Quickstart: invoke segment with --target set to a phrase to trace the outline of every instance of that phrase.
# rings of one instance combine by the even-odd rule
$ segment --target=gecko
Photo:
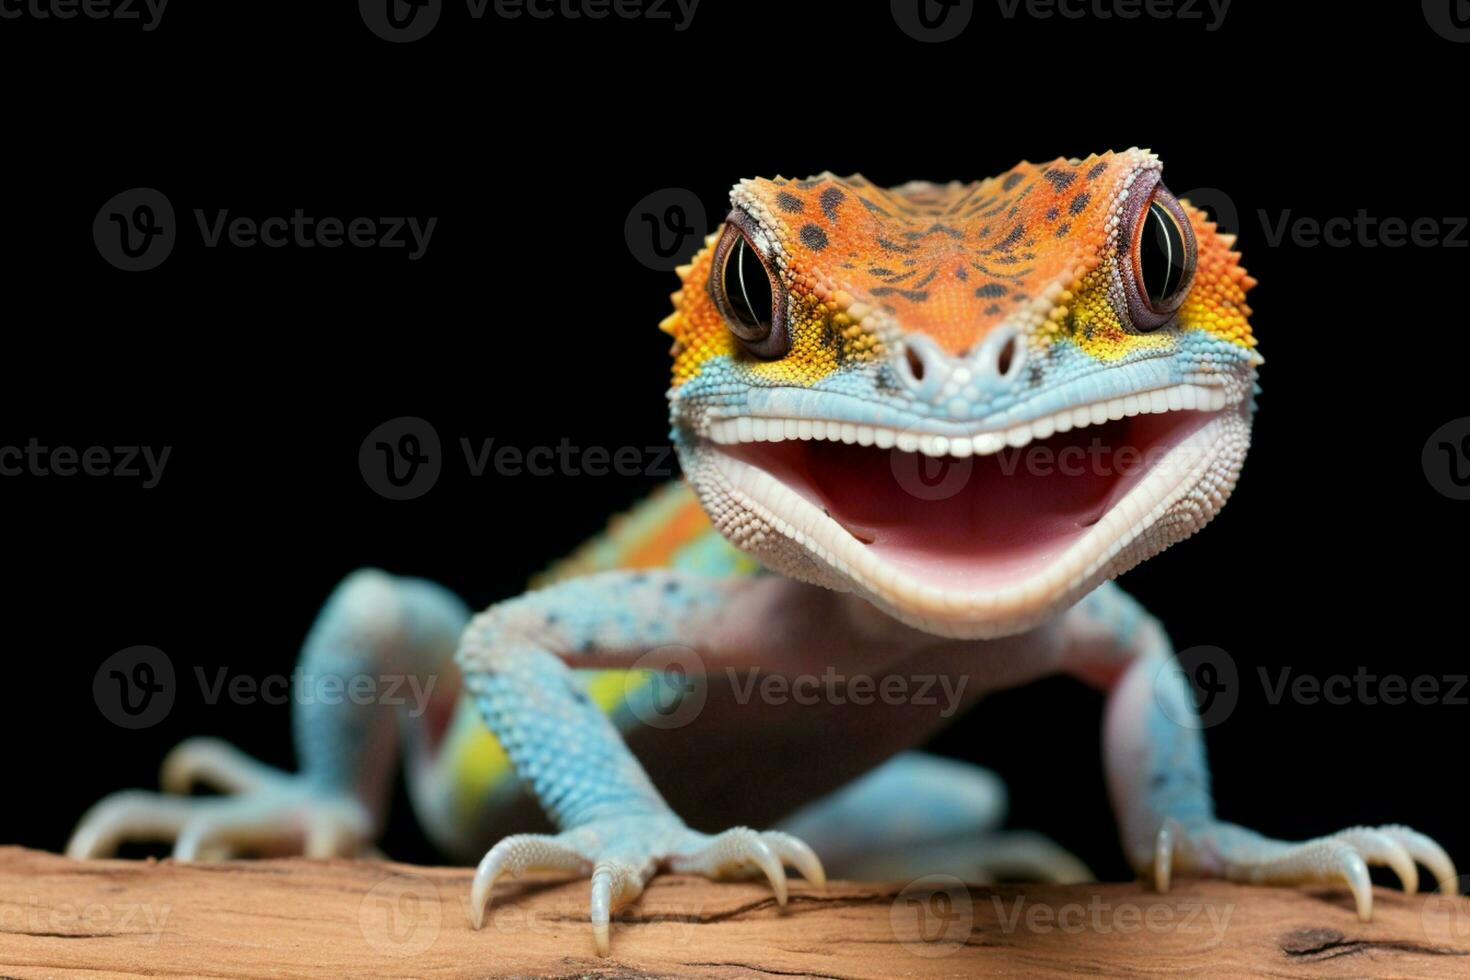
[[[448,855],[477,865],[470,889],[471,924],[481,928],[497,881],[534,870],[585,876],[595,951],[610,953],[609,919],[661,872],[765,879],[784,906],[788,867],[819,888],[828,872],[895,879],[945,870],[977,882],[1014,874],[1049,881],[1087,880],[1087,867],[1044,836],[1003,830],[1006,788],[991,770],[924,752],[923,742],[984,696],[1051,675],[1072,675],[1106,696],[1101,744],[1122,846],[1130,865],[1161,892],[1181,873],[1264,884],[1335,883],[1350,890],[1360,919],[1372,918],[1371,866],[1388,866],[1411,893],[1421,865],[1453,893],[1455,865],[1435,841],[1405,826],[1356,827],[1301,843],[1275,840],[1216,817],[1196,700],[1161,624],[1113,580],[1200,529],[1226,504],[1244,463],[1260,390],[1247,275],[1232,237],[1165,186],[1158,156],[1137,148],[1017,167],[979,182],[879,187],[860,176],[746,179],[733,186],[729,216],[686,266],[662,328],[672,339],[670,431],[683,473],[537,579],[530,590],[473,615],[460,598],[430,581],[362,569],[337,587],[304,640],[298,669],[316,676],[412,678],[432,696],[417,712],[392,703],[297,701],[292,717],[300,771],[281,772],[214,738],[187,739],[164,759],[161,792],[118,791],[84,814],[66,849],[75,858],[105,856],[129,840],[170,841],[180,861],[295,852],[312,857],[374,855],[400,759],[413,809],[428,837]],[[769,679],[828,678],[827,685],[770,689]],[[916,695],[942,677],[952,704]],[[201,783],[221,794],[184,795]]]

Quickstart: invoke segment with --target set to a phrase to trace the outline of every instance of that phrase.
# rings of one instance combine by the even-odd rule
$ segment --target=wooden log
[[[28,978],[169,977],[719,977],[803,976],[853,978],[1150,976],[1247,977],[1470,977],[1470,901],[1377,890],[1373,923],[1358,923],[1349,894],[1336,888],[1279,889],[1185,880],[1161,897],[1138,883],[967,888],[941,875],[906,885],[834,882],[823,893],[793,879],[790,906],[779,910],[763,882],[717,883],[684,876],[658,877],[641,900],[615,917],[611,958],[597,958],[587,917],[588,882],[541,876],[500,884],[484,930],[472,930],[467,910],[471,870],[356,861],[272,860],[183,865],[168,861],[75,861],[23,848],[0,848],[0,976]]]

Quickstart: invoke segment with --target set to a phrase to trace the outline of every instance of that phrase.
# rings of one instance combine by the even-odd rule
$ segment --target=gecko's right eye
[[[773,273],[745,227],[749,220],[737,212],[732,214],[715,249],[709,286],[711,295],[732,334],[752,356],[768,360],[783,357],[789,348],[785,311],[784,292],[778,277]]]

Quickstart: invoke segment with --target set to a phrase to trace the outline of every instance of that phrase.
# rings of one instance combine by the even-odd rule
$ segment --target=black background
[[[1196,21],[1007,20],[984,2],[959,40],[926,46],[899,31],[886,4],[797,5],[704,0],[687,32],[660,21],[472,20],[452,1],[428,39],[392,46],[367,32],[353,5],[175,5],[152,33],[123,22],[0,20],[8,188],[2,223],[6,350],[0,445],[170,445],[173,454],[157,489],[114,478],[0,478],[6,770],[0,841],[59,850],[82,810],[108,791],[154,784],[163,753],[189,734],[221,734],[271,764],[292,765],[287,706],[201,702],[194,667],[260,677],[288,672],[316,607],[342,575],[365,564],[439,579],[480,608],[505,596],[661,481],[657,477],[469,476],[456,452],[460,436],[516,445],[651,446],[666,441],[667,338],[655,329],[675,280],[634,260],[623,233],[633,203],[662,187],[689,187],[718,222],[729,184],[741,176],[861,171],[878,183],[987,176],[1015,163],[1145,144],[1161,154],[1172,189],[1223,188],[1236,206],[1265,366],[1255,446],[1234,500],[1206,532],[1126,576],[1123,584],[1166,622],[1180,650],[1207,643],[1229,651],[1241,671],[1238,708],[1208,735],[1221,816],[1285,838],[1304,837],[1358,823],[1409,822],[1470,864],[1458,759],[1469,708],[1459,705],[1270,704],[1257,667],[1324,676],[1367,671],[1451,679],[1470,670],[1463,644],[1466,507],[1434,492],[1420,466],[1421,447],[1438,426],[1465,413],[1462,248],[1271,247],[1258,216],[1445,218],[1468,213],[1457,119],[1469,47],[1438,37],[1414,3],[1369,10],[1237,0],[1218,32]],[[1124,875],[1099,763],[1100,697],[1061,678],[994,698],[939,738],[938,749],[996,768],[1012,788],[1012,826],[1043,829],[1111,878]],[[329,216],[438,216],[428,255],[410,263],[402,251],[202,248],[192,209],[265,217],[297,209]],[[374,425],[403,414],[428,418],[447,445],[446,473],[426,497],[394,503],[371,492],[357,469],[357,448]],[[91,697],[92,674],[110,653],[138,643],[166,650],[184,681],[175,710],[153,729],[128,733],[108,723]],[[158,270],[127,275],[105,264],[92,243],[91,220],[111,195],[141,185],[164,191],[180,216],[180,244]],[[399,859],[435,860],[400,799],[384,849]]]

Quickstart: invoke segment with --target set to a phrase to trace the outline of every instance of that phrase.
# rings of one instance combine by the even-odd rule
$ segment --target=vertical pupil
[[[1187,251],[1184,235],[1174,214],[1162,204],[1153,201],[1149,207],[1146,227],[1140,241],[1140,264],[1145,292],[1152,303],[1159,303],[1168,298],[1178,289],[1186,274]]]
[[[726,264],[724,291],[733,312],[744,327],[757,328],[770,323],[773,299],[769,278],[764,265],[742,235],[737,241]]]

